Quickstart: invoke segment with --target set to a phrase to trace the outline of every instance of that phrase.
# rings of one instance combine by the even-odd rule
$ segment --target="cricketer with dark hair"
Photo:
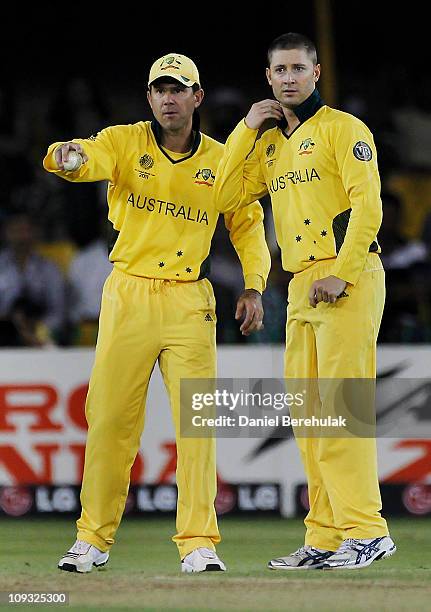
[[[227,569],[214,550],[220,539],[214,504],[216,493],[216,447],[214,437],[185,437],[180,434],[180,379],[213,379],[216,375],[216,319],[213,289],[207,277],[210,247],[219,215],[213,197],[215,174],[223,149],[222,145],[199,131],[197,111],[204,96],[197,67],[187,56],[171,52],[155,61],[149,73],[147,97],[154,116],[154,121],[108,127],[94,137],[51,145],[44,161],[45,169],[71,182],[108,180],[109,217],[118,235],[109,256],[114,265],[104,287],[95,360],[86,405],[86,416],[89,424],[81,498],[82,513],[78,523],[77,541],[59,562],[59,569],[84,573],[107,562],[126,502],[131,469],[140,445],[149,380],[158,361],[169,396],[176,433],[178,502],[175,541],[179,552],[182,572],[223,571]],[[263,311],[260,294],[264,289],[270,266],[270,255],[265,241],[262,207],[257,201],[249,207],[224,217],[243,269],[245,290],[238,300],[237,317],[246,316],[240,328],[244,336],[262,327]],[[68,172],[63,168],[71,150],[82,154],[84,164],[76,171]]]
[[[373,389],[376,372],[376,344],[385,298],[384,272],[380,258],[377,234],[382,218],[377,155],[372,135],[364,123],[352,115],[327,107],[315,87],[321,73],[314,44],[302,34],[290,33],[279,37],[269,46],[266,76],[275,98],[257,102],[229,137],[216,179],[216,194],[223,194],[220,211],[234,210],[240,205],[270,193],[278,243],[281,247],[283,268],[294,273],[289,289],[286,335],[285,376],[289,385],[299,380],[318,381],[318,390],[307,402],[307,411],[326,416],[337,412],[341,403],[333,390],[347,379],[358,379],[356,390]],[[382,517],[374,433],[369,437],[369,429],[356,435],[342,429],[330,436],[322,430],[297,428],[295,434],[307,476],[310,510],[305,520],[306,530],[305,544],[291,555],[270,560],[270,569],[362,568],[397,551]],[[374,413],[372,391],[360,409],[373,421]],[[277,122],[276,127],[264,130],[267,118]]]

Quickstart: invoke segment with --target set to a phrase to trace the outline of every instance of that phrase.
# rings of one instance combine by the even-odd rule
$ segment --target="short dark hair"
[[[302,34],[289,32],[280,36],[273,40],[268,49],[267,56],[268,66],[270,66],[272,54],[275,50],[305,49],[307,53],[314,65],[317,65],[317,53],[315,45],[309,38]]]

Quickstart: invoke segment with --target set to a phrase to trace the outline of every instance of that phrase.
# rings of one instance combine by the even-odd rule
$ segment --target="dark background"
[[[2,185],[0,189],[0,225],[10,211],[28,207],[35,220],[42,221],[42,241],[53,242],[52,222],[45,221],[31,201],[37,189],[46,189],[49,179],[39,178],[41,162],[49,142],[90,135],[73,131],[74,100],[68,89],[73,78],[82,80],[93,90],[93,103],[98,110],[97,124],[88,127],[90,134],[108,125],[133,122],[150,118],[146,96],[146,79],[153,60],[171,51],[187,54],[197,63],[206,97],[201,111],[203,131],[223,141],[253,102],[272,95],[264,75],[267,45],[277,36],[288,31],[302,32],[316,41],[322,57],[328,45],[333,47],[333,66],[323,65],[319,91],[332,87],[330,103],[336,100],[336,107],[361,117],[373,131],[378,149],[385,217],[380,236],[384,256],[396,255],[396,262],[385,261],[389,291],[380,340],[387,342],[431,342],[430,252],[431,240],[431,158],[426,153],[431,146],[431,94],[427,22],[423,5],[414,1],[399,7],[391,2],[343,2],[335,0],[310,0],[299,3],[162,4],[121,2],[112,4],[94,2],[54,3],[28,8],[24,4],[2,12],[0,45],[2,61],[0,92],[6,92],[7,104],[3,105],[1,129],[7,133],[9,117],[20,125],[22,144],[18,159],[2,164]],[[60,234],[80,250],[101,233],[99,218],[106,214],[102,189],[96,194],[94,185],[80,190],[65,183],[58,200]],[[243,342],[232,316],[241,283],[241,272],[223,230],[219,228],[214,239],[214,254],[222,254],[222,260],[215,258],[212,277],[218,298],[219,342]],[[273,267],[266,297],[267,331],[250,341],[282,342],[284,334],[284,309],[289,276],[280,270],[277,247],[272,243]],[[318,10],[326,6],[330,13],[329,26],[322,26]],[[271,212],[264,200],[267,230],[271,236]],[[74,343],[70,331],[57,337],[60,343]],[[66,204],[70,198],[79,199],[72,209]],[[332,70],[336,80],[324,82]],[[418,149],[424,155],[415,156],[415,136]]]

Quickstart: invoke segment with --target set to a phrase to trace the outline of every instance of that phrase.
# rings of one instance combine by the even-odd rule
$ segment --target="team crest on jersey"
[[[139,162],[141,166],[142,167],[148,170],[154,166],[154,161],[152,157],[148,154],[147,153],[140,157]]]
[[[148,179],[152,176],[156,176],[152,173],[148,172],[154,165],[154,160],[147,152],[139,158],[139,163],[142,168],[137,168],[133,169],[138,173],[140,179]]]
[[[271,143],[266,149],[266,156],[271,159],[266,159],[266,164],[268,168],[272,166],[275,160],[273,157],[274,153],[275,155],[276,148],[275,144]]]
[[[301,155],[307,155],[312,154],[315,144],[312,139],[313,138],[308,138],[303,141],[302,142],[300,146],[298,151],[300,156]]]
[[[358,141],[353,148],[353,153],[356,159],[363,161],[370,161],[372,158],[372,151],[370,146],[366,143],[362,141]]]
[[[201,169],[200,168],[194,177],[195,179],[195,184],[204,184],[208,186],[213,186],[215,180],[215,176],[212,171],[212,170],[208,168]]]

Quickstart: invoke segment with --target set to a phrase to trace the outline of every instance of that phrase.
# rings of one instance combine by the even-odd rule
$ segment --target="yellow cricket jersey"
[[[368,251],[381,252],[376,237],[382,218],[382,209],[376,151],[372,135],[363,122],[349,114],[331,108],[323,104],[317,90],[294,111],[301,123],[288,137],[280,126],[267,130],[258,138],[258,131],[247,127],[244,121],[240,122],[228,139],[215,183],[216,196],[223,194],[218,203],[221,211],[233,210],[270,192],[276,234],[282,253],[283,268],[294,273],[306,269],[316,261],[337,258],[333,274],[354,285],[363,269]]]
[[[76,139],[72,142],[80,143],[89,159],[77,172],[59,171],[53,153],[61,143],[51,144],[43,163],[45,169],[71,182],[108,181],[109,218],[118,234],[109,256],[115,267],[129,274],[152,278],[185,281],[197,280],[206,276],[209,269],[209,252],[219,213],[214,200],[214,183],[217,167],[223,152],[223,145],[199,132],[195,133],[192,149],[188,155],[171,153],[160,145],[160,125],[155,121],[109,127],[87,139]],[[270,268],[270,255],[265,241],[262,207],[255,201],[252,206],[225,215],[225,223],[242,265],[246,287],[263,291]]]

